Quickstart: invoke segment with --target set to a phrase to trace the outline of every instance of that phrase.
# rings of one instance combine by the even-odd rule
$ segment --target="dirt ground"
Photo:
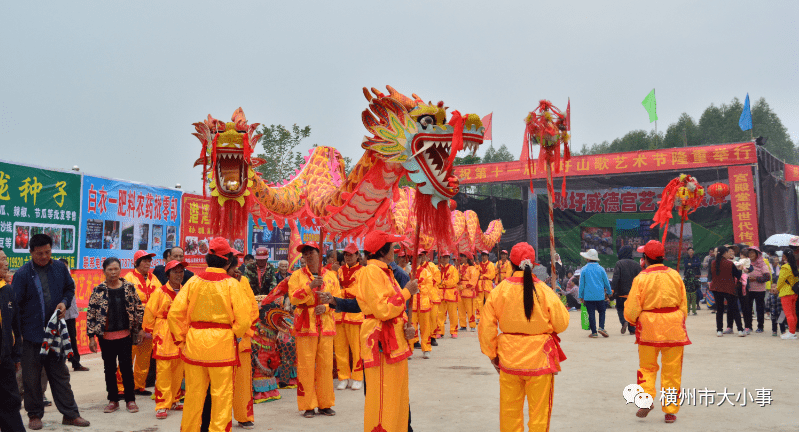
[[[682,388],[715,391],[713,405],[703,403],[681,407],[676,424],[663,423],[663,414],[658,408],[645,419],[635,418],[636,406],[626,404],[621,394],[624,387],[635,382],[638,359],[634,336],[622,335],[615,310],[608,310],[606,329],[610,332],[610,338],[588,339],[588,332],[580,329],[579,312],[571,312],[571,326],[562,335],[562,347],[568,357],[556,379],[551,430],[635,432],[664,430],[719,431],[737,430],[774,432],[799,430],[797,407],[799,341],[784,341],[770,335],[770,321],[766,321],[766,333],[740,338],[730,334],[718,339],[715,334],[715,316],[704,308],[697,316],[688,316],[687,328],[693,344],[685,348]],[[445,338],[434,351],[431,360],[422,360],[419,350],[409,364],[412,423],[415,431],[483,431],[498,430],[498,377],[485,356],[480,353],[477,333],[462,332],[458,339]],[[92,371],[73,374],[72,385],[83,416],[93,423],[86,431],[178,431],[181,415],[173,411],[167,420],[155,420],[154,402],[148,398],[139,398],[140,413],[131,414],[122,410],[112,414],[104,414],[105,396],[100,354],[86,356],[83,362]],[[295,390],[283,390],[283,400],[255,405],[255,430],[292,431],[324,430],[328,432],[361,430],[363,422],[363,391],[336,391],[336,417],[302,418],[297,410]],[[735,398],[745,390],[755,398],[758,389],[771,389],[772,403],[761,407],[748,398],[746,406]],[[44,416],[45,430],[76,430],[60,425],[61,415],[51,406]],[[725,390],[735,407],[718,395]]]

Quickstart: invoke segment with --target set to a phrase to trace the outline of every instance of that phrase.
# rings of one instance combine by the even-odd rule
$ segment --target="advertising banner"
[[[799,165],[795,165],[785,164],[785,171],[784,173],[786,181],[791,182],[799,181]]]
[[[611,269],[615,266],[619,249],[627,244],[634,249],[652,239],[662,240],[662,230],[650,228],[662,188],[636,188],[620,187],[601,190],[568,191],[565,200],[557,193],[554,205],[554,217],[556,249],[566,267],[572,269],[582,267],[584,262],[578,253],[590,249],[598,250],[601,266]],[[697,255],[705,256],[710,248],[729,243],[733,240],[733,217],[729,201],[718,201],[706,195],[701,207],[689,216],[683,231],[683,257],[688,247],[693,247]],[[673,267],[678,256],[680,221],[676,213],[670,223],[666,243],[666,264]],[[539,230],[540,261],[547,266],[549,261],[549,229]],[[548,228],[548,210],[538,212],[538,226]],[[547,196],[543,194],[537,196],[539,208],[548,209]],[[635,251],[633,257],[641,257]]]
[[[730,193],[732,201],[732,214],[734,230],[734,238],[736,243],[743,243],[749,245],[759,245],[759,239],[757,213],[757,198],[754,190],[752,170],[751,166],[737,166],[728,168],[728,173],[730,181]]]
[[[73,270],[72,275],[75,285],[75,293],[76,303],[79,311],[79,316],[76,320],[76,336],[78,348],[80,354],[89,354],[88,340],[86,324],[86,316],[89,300],[94,288],[104,281],[105,277],[102,270]],[[126,270],[123,275],[128,272]]]
[[[29,260],[30,255],[28,242],[33,235],[42,233],[50,236],[53,240],[52,251],[54,259],[66,258],[70,263],[71,268],[76,268],[78,252],[76,245],[80,222],[81,176],[75,173],[62,172],[8,163],[0,161],[0,244],[8,257],[9,269],[16,270]]]
[[[161,264],[163,251],[176,245],[179,234],[181,215],[181,191],[155,187],[142,184],[89,176],[83,176],[83,201],[81,206],[80,263],[81,269],[99,269],[104,259],[111,256],[119,258],[123,269],[134,268],[133,255],[138,250],[144,250],[157,254],[153,260],[153,266]]]
[[[193,268],[204,268],[206,265],[204,256],[208,253],[208,246],[213,235],[210,220],[210,202],[201,195],[183,194],[182,201],[182,218],[180,234],[181,241],[173,246],[181,246],[184,250],[184,259]],[[246,233],[242,231],[236,234],[234,238],[228,240],[233,248],[246,253]]]
[[[562,173],[571,176],[606,175],[639,172],[676,170],[692,168],[752,164],[758,162],[754,143],[746,143],[709,146],[686,147],[597,155],[577,156],[566,162],[561,161],[561,174],[554,175],[556,179],[562,178]],[[530,169],[526,160],[484,164],[466,165],[455,167],[455,173],[462,184],[474,184],[507,181],[526,180],[530,178]],[[540,179],[545,178],[546,173],[538,168],[537,161],[533,166],[533,178]]]

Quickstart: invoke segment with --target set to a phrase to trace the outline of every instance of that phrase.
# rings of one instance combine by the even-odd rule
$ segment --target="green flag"
[[[642,104],[648,113],[649,117],[650,123],[658,120],[656,110],[656,106],[655,89],[653,89],[646,97],[643,101]]]

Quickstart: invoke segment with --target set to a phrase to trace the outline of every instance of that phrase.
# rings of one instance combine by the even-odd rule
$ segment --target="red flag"
[[[492,118],[493,112],[492,112],[481,119],[484,127],[484,135],[483,139],[486,140],[492,140]]]

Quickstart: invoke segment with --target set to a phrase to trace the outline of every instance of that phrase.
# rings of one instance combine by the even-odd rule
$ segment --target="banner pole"
[[[554,189],[552,175],[551,162],[547,161],[546,165],[547,173],[547,184],[549,216],[549,225],[550,247],[551,271],[551,284],[556,276],[555,251],[554,224],[554,218],[553,201]]]

